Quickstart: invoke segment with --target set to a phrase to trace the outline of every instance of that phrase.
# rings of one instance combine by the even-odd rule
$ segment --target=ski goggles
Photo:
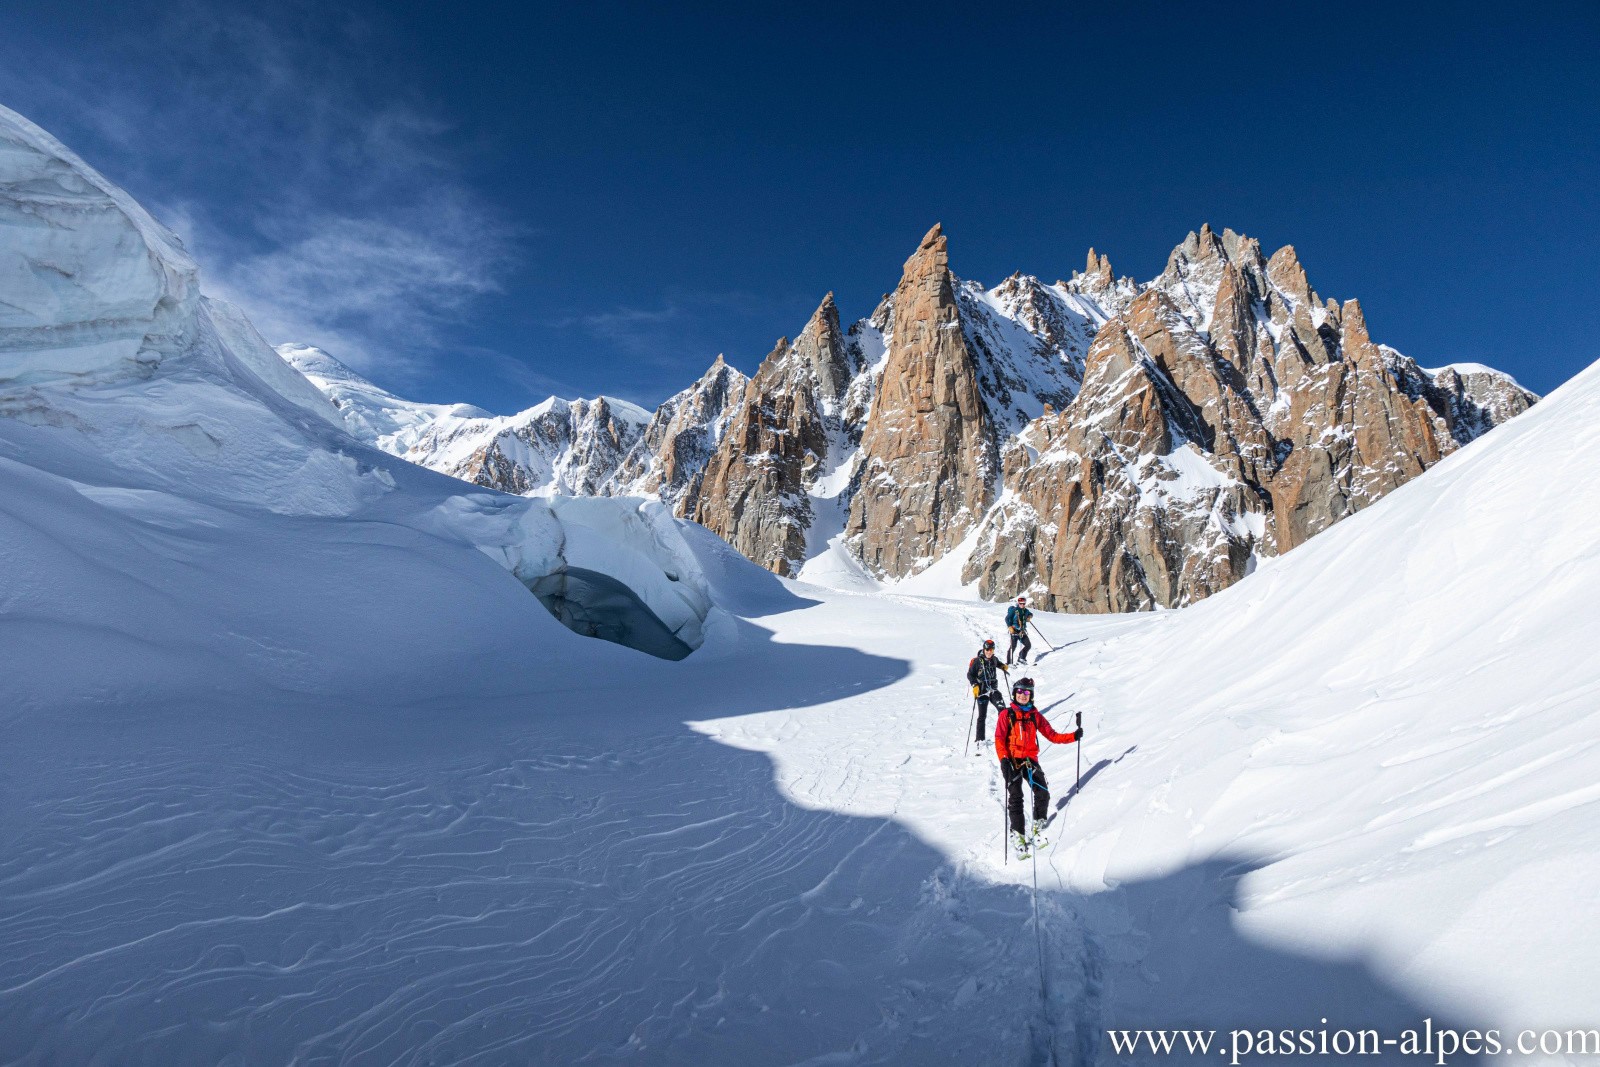
[[[1025,701],[1032,698],[1033,694],[1033,689],[1025,688],[1017,688],[1013,690],[1013,697],[1021,699]]]

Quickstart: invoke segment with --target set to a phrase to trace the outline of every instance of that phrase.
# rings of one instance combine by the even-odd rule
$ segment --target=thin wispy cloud
[[[360,370],[404,382],[453,352],[449,334],[482,298],[499,291],[521,235],[468,181],[449,125],[364,56],[383,47],[376,28],[308,5],[272,6],[270,17],[179,5],[153,33],[161,47],[106,44],[99,53],[6,55],[0,86],[20,107],[35,101],[67,122],[50,124],[183,237],[201,262],[206,290],[241,305],[269,340],[320,344]]]
[[[704,340],[710,323],[739,319],[780,326],[796,315],[796,309],[805,306],[808,298],[791,293],[781,298],[739,291],[699,292],[672,289],[661,301],[647,305],[622,304],[600,312],[566,318],[556,324],[561,328],[579,331],[628,355],[638,362],[662,368],[681,368],[683,360],[704,357],[708,363],[715,352],[709,351]],[[730,353],[726,355],[749,359],[766,355],[762,353]],[[804,320],[794,322],[790,328],[798,333]]]

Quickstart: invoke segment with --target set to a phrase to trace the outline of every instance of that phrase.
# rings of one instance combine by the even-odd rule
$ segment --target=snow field
[[[1074,749],[1044,745],[1057,814],[1050,847],[1028,864],[1004,863],[993,752],[964,756],[971,704],[963,669],[984,635],[1003,639],[1002,607],[961,600],[946,569],[894,590],[832,591],[762,573],[705,532],[624,500],[545,503],[477,491],[355,443],[233,310],[200,298],[186,254],[128,199],[26,121],[0,109],[0,225],[46,210],[61,233],[36,233],[0,277],[17,320],[0,323],[0,1064],[507,1063],[1112,1063],[1105,1028],[1372,1026],[1592,1027],[1598,751],[1591,717],[1600,686],[1589,636],[1600,589],[1596,484],[1581,475],[1600,442],[1600,368],[1229,591],[1185,611],[1102,618],[1038,617],[1056,652],[1035,645],[1039,705],[1060,729],[1084,710],[1083,788],[1073,792]],[[616,577],[699,649],[678,664],[575,635],[554,621],[525,586],[567,563]],[[106,307],[145,325],[103,329]]]

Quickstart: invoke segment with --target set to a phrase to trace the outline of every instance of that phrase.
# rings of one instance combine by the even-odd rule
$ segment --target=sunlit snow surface
[[[24,321],[3,326],[0,437],[0,1062],[33,1064],[482,1063],[1113,1063],[1105,1027],[1406,1026],[1592,1027],[1596,948],[1599,664],[1590,646],[1600,594],[1599,487],[1583,473],[1600,443],[1600,372],[1593,370],[1412,483],[1220,595],[1180,612],[1097,618],[1043,616],[1034,673],[1045,712],[1063,730],[1084,711],[1083,788],[1072,791],[1079,751],[1045,746],[1060,815],[1037,865],[1003,861],[997,772],[988,753],[963,754],[971,705],[962,674],[980,636],[1000,630],[994,605],[780,582],[706,534],[625,500],[552,505],[473,490],[354,443],[231,309],[202,301],[184,258],[108,192],[57,153],[115,242],[77,245],[87,277],[122,279],[95,300],[147,301],[172,340],[152,348],[120,327],[70,332],[58,360]],[[569,633],[523,587],[564,560],[623,579],[666,618],[699,625],[701,648],[677,664]],[[101,322],[48,277],[33,316]],[[114,269],[87,260],[123,252],[130,231],[152,256]],[[5,112],[0,134],[32,134]]]

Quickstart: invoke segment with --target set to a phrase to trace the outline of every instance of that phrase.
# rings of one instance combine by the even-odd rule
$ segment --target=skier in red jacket
[[[1025,855],[1030,845],[1037,845],[1040,825],[1048,816],[1049,793],[1047,781],[1037,759],[1039,752],[1037,735],[1041,733],[1052,742],[1063,744],[1079,742],[1084,734],[1082,730],[1065,734],[1057,733],[1033,704],[1033,679],[1024,676],[1012,687],[1012,703],[999,714],[994,744],[1006,785],[1010,828],[1020,857]],[[1022,785],[1025,779],[1032,786],[1034,835],[1031,839],[1024,831]]]

